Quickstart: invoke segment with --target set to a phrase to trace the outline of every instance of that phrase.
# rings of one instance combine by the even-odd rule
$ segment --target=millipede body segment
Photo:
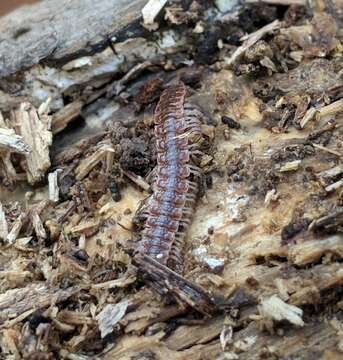
[[[192,157],[200,154],[197,144],[202,135],[200,118],[202,113],[197,109],[185,103],[186,91],[185,85],[181,82],[167,88],[162,94],[156,108],[154,116],[157,157],[156,177],[153,186],[153,193],[149,200],[144,216],[146,220],[138,248],[138,254],[146,255],[165,265],[173,264],[180,265],[181,259],[180,252],[185,234],[187,230],[195,203],[201,171],[192,161]]]

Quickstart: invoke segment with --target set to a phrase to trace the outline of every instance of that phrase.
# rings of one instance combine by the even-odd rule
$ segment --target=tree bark
[[[46,0],[30,6],[24,6],[5,16],[1,19],[0,28],[0,79],[36,64],[42,61],[57,62],[63,63],[79,56],[93,53],[103,48],[108,44],[108,40],[114,37],[120,40],[143,31],[143,28],[138,26],[141,18],[141,10],[147,0],[96,0]]]

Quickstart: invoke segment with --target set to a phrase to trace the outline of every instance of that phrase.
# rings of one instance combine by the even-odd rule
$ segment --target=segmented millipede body
[[[195,205],[201,171],[193,162],[192,158],[201,154],[198,148],[199,140],[202,136],[200,119],[202,115],[198,109],[185,103],[186,91],[185,85],[181,82],[176,85],[172,85],[163,91],[154,114],[157,160],[156,177],[152,187],[154,192],[149,199],[144,215],[145,221],[141,239],[137,250],[139,254],[149,256],[164,265],[180,266],[181,258],[180,252],[185,234]]]

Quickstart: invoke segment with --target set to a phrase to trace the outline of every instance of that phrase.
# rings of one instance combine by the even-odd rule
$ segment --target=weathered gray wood
[[[124,39],[134,32],[144,30],[139,26],[141,11],[147,0],[46,0],[33,5],[22,7],[0,19],[0,78],[4,77],[36,64],[43,60],[56,61],[67,61],[79,55],[92,53],[104,47],[113,36]]]

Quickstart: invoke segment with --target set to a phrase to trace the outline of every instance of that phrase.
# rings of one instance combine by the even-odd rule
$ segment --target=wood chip
[[[59,169],[58,169],[53,172],[48,174],[48,178],[49,194],[49,200],[55,203],[57,203],[59,200],[59,192],[58,179],[58,175],[61,170]]]
[[[155,19],[157,16],[161,11],[166,4],[168,0],[149,0],[147,4],[143,7],[142,11],[143,21],[145,25],[150,25],[154,24]]]
[[[53,115],[52,120],[52,130],[53,134],[56,134],[60,132],[66,128],[68,124],[80,115],[84,102],[80,100],[79,100],[72,102],[64,107]]]
[[[330,115],[333,115],[340,112],[343,112],[343,98],[341,99],[336,101],[328,105],[323,107],[318,110],[320,116],[323,117]]]
[[[224,326],[220,334],[220,341],[222,350],[225,351],[229,343],[230,344],[232,342],[233,330],[232,326],[224,325]]]
[[[35,184],[41,181],[50,166],[49,148],[52,143],[52,134],[50,130],[50,124],[51,120],[49,116],[45,115],[40,118],[37,111],[30,103],[22,103],[19,109],[12,112],[11,121],[17,133],[23,138],[24,142],[28,145],[31,150],[30,154],[26,155],[27,169],[27,177],[30,184]]]
[[[294,161],[288,162],[281,166],[280,170],[278,171],[282,172],[286,172],[299,170],[298,169],[301,163],[301,160],[296,160]]]
[[[0,203],[0,239],[5,241],[8,235],[8,226],[4,210],[3,211],[3,206],[1,202]]]
[[[93,230],[98,228],[100,224],[98,219],[86,219],[79,224],[75,226],[70,229],[70,233],[75,234],[79,234],[86,233],[90,231],[92,232]]]
[[[312,147],[313,146],[318,149],[332,154],[337,156],[340,157],[343,155],[339,152],[328,148],[320,145],[318,144],[312,143]]]
[[[295,245],[290,249],[289,254],[289,258],[295,265],[300,266],[316,262],[326,253],[337,254],[342,258],[343,256],[343,247],[342,236],[339,234],[326,237],[322,239],[317,239],[309,241],[301,242]]]
[[[261,315],[265,318],[273,320],[278,321],[286,320],[292,324],[297,326],[301,326],[301,327],[305,325],[302,319],[303,311],[299,308],[295,306],[287,304],[276,295],[272,296],[262,300],[258,308]]]
[[[50,98],[49,96],[46,101],[41,104],[38,109],[38,114],[39,116],[46,115],[50,112],[50,104],[52,100],[51,96]]]
[[[336,190],[342,187],[343,187],[343,179],[342,179],[338,181],[325,187],[325,191],[327,192],[331,192]]]
[[[126,273],[124,276],[118,279],[112,280],[105,282],[92,285],[93,290],[94,289],[105,289],[118,288],[122,288],[127,286],[130,284],[134,283],[136,280],[136,275],[134,274],[130,274]]]
[[[92,169],[96,166],[102,161],[106,159],[108,152],[114,152],[114,150],[112,146],[108,144],[102,144],[93,154],[83,159],[75,170],[76,178],[77,180],[81,180],[85,178]]]
[[[41,308],[49,306],[53,303],[65,300],[80,290],[76,287],[71,287],[67,289],[61,289],[58,284],[56,287],[39,283],[37,284],[29,284],[25,287],[8,290],[0,295],[0,325],[6,321],[15,318],[32,309],[37,310]]]
[[[16,134],[15,133],[13,129],[0,128],[0,148],[6,149],[6,150],[22,154],[29,154],[30,152],[30,148],[24,141],[23,137]]]
[[[38,211],[34,211],[32,215],[32,223],[35,230],[35,232],[38,238],[43,240],[47,238],[47,234],[46,232],[43,224],[38,213]]]
[[[101,334],[101,338],[103,338],[109,334],[113,331],[113,327],[123,318],[127,310],[129,303],[128,299],[114,305],[110,304],[106,305],[104,309],[96,316]]]
[[[329,231],[336,228],[341,225],[343,225],[343,207],[338,207],[338,208],[326,215],[314,220],[313,221],[310,225],[308,229],[311,231],[314,231],[324,229],[327,231]]]
[[[19,234],[23,224],[23,220],[24,216],[22,215],[20,215],[15,221],[13,224],[12,228],[8,235],[6,239],[9,244],[13,244],[16,240]]]
[[[276,191],[276,189],[273,189],[268,191],[265,197],[264,202],[265,205],[268,206],[273,202],[277,201],[279,197],[279,196]]]
[[[316,108],[312,107],[311,108],[307,110],[304,116],[300,122],[300,127],[303,129],[309,121],[311,121],[315,116],[317,111]]]
[[[343,165],[341,164],[340,164],[336,166],[320,172],[316,174],[320,179],[323,185],[325,186],[329,184],[330,180],[335,178],[341,174],[343,173]]]

